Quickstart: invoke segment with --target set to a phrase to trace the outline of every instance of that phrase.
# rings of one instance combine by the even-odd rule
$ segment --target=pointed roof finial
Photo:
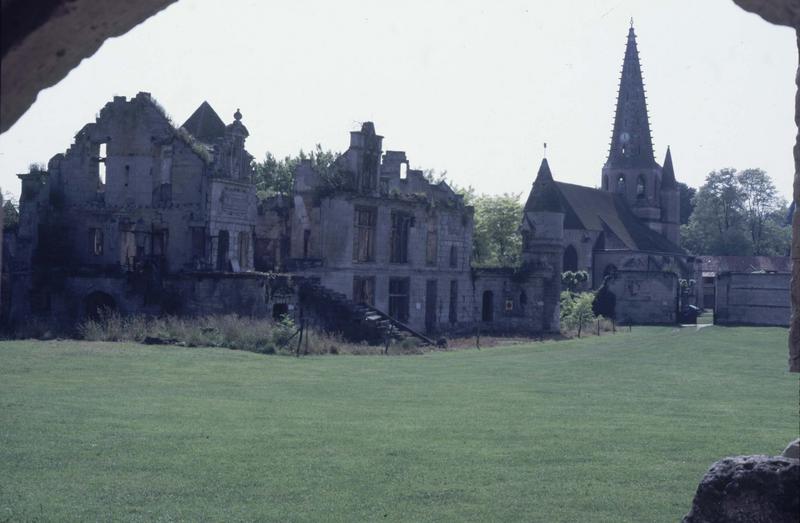
[[[238,121],[239,121],[242,119],[242,115],[239,108],[238,107],[236,111],[234,114],[234,119]]]
[[[547,151],[547,144],[545,141],[543,145],[544,147],[543,157],[546,159]]]
[[[630,19],[630,28],[633,29],[634,25],[634,21],[632,16]]]

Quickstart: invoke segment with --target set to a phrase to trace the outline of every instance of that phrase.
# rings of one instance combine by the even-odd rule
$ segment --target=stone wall
[[[732,325],[764,325],[789,326],[791,312],[790,293],[790,273],[729,273],[718,274],[716,281],[716,300],[714,318],[715,324]]]
[[[528,335],[551,331],[553,326],[547,315],[550,309],[545,307],[544,297],[545,293],[545,278],[535,274],[522,274],[506,267],[496,269],[476,269],[473,283],[474,318],[475,323],[470,327],[473,332],[478,328],[481,333],[502,334],[519,334]],[[555,329],[559,328],[556,322]]]
[[[615,275],[608,280],[608,288],[616,298],[615,319],[620,324],[677,324],[678,294],[678,278],[673,272],[647,271],[617,271]]]

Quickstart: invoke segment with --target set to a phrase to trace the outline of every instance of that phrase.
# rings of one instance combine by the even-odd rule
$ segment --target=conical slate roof
[[[675,178],[673,165],[671,156],[671,152],[669,146],[668,146],[662,170],[662,176],[661,189],[675,189],[677,186],[676,178]]]
[[[535,180],[527,201],[524,208],[525,212],[564,212],[560,197],[546,158],[543,158]]]
[[[646,103],[646,99],[635,34],[632,24],[628,36],[620,83],[613,131],[608,159],[606,165],[612,168],[651,168],[656,166],[654,156]]]
[[[218,139],[224,136],[226,126],[221,119],[207,101],[203,101],[201,104],[182,126],[187,131],[191,134],[198,140],[204,143],[212,144]]]

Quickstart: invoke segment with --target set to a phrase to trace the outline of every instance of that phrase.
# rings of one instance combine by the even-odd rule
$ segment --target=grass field
[[[155,521],[462,521],[677,522],[688,510],[698,481],[712,462],[728,454],[777,454],[798,432],[798,377],[787,373],[786,329],[709,327],[701,329],[634,328],[633,332],[577,340],[407,356],[328,356],[299,359],[225,350],[66,341],[0,343],[0,521]]]

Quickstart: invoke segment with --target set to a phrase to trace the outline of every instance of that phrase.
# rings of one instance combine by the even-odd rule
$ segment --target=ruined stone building
[[[20,225],[7,253],[6,317],[17,323],[32,315],[46,315],[72,323],[105,307],[126,313],[179,314],[233,313],[277,317],[291,312],[352,337],[379,340],[394,328],[428,334],[467,332],[551,332],[559,329],[560,276],[563,270],[588,270],[591,288],[603,285],[616,299],[615,317],[625,322],[670,323],[677,321],[678,278],[693,278],[696,262],[678,246],[678,193],[669,149],[662,167],[654,159],[635,33],[629,30],[611,146],[599,190],[555,181],[546,159],[542,161],[519,223],[524,242],[521,267],[472,268],[473,209],[445,183],[432,183],[410,166],[404,151],[382,151],[382,138],[369,121],[350,134],[350,145],[328,172],[316,172],[309,161],[297,167],[292,194],[257,200],[250,155],[244,148],[248,133],[238,109],[227,126],[205,101],[180,128],[174,125],[147,92],[130,99],[116,97],[101,110],[96,120],[79,131],[70,149],[53,157],[45,169],[21,175]]]
[[[235,313],[277,317],[292,311],[318,317],[326,326],[359,337],[379,339],[390,324],[425,334],[472,331],[478,323],[484,331],[557,331],[561,248],[553,238],[551,251],[528,254],[524,268],[471,269],[473,210],[444,183],[433,184],[410,165],[403,151],[382,151],[382,139],[369,121],[351,135],[351,145],[333,166],[334,177],[315,172],[308,162],[297,168],[292,195],[257,202],[250,155],[244,148],[248,132],[238,111],[227,126],[205,101],[180,128],[174,126],[147,92],[132,98],[117,97],[100,111],[96,121],[81,128],[68,152],[54,156],[44,170],[22,174],[21,213],[9,275],[12,289],[8,317],[17,323],[33,315],[54,317],[73,323],[106,307],[123,313],[182,314]]]

